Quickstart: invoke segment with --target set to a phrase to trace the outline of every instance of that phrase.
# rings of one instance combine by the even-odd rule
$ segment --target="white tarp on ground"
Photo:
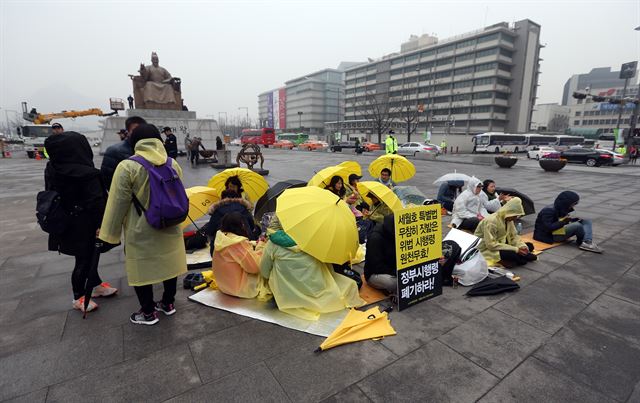
[[[190,300],[203,304],[210,307],[219,309],[255,319],[279,325],[291,329],[323,337],[329,336],[339,325],[348,313],[347,309],[333,313],[321,314],[317,321],[308,321],[283,312],[277,308],[273,299],[269,301],[263,302],[256,299],[244,299],[226,295],[219,291],[208,288],[189,297]]]

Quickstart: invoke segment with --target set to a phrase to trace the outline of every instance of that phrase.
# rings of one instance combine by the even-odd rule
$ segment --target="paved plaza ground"
[[[434,198],[438,188],[431,183],[440,175],[456,170],[521,190],[534,199],[537,210],[550,203],[560,191],[570,189],[582,195],[576,214],[594,221],[595,241],[606,250],[602,256],[582,251],[573,245],[564,245],[544,252],[538,261],[515,270],[521,278],[519,292],[491,297],[465,298],[466,288],[445,288],[442,296],[389,316],[397,336],[342,346],[317,355],[313,353],[322,338],[199,305],[187,300],[189,292],[179,288],[176,302],[177,314],[149,327],[130,324],[128,316],[140,307],[132,288],[127,285],[121,246],[102,257],[100,271],[103,278],[121,290],[116,297],[98,301],[100,308],[83,321],[80,313],[71,309],[71,258],[46,251],[46,236],[35,223],[35,195],[43,186],[44,162],[19,158],[0,160],[0,401],[30,402],[151,401],[295,401],[373,401],[496,402],[513,401],[640,402],[640,167],[568,167],[558,173],[545,173],[532,161],[521,160],[512,170],[470,164],[471,157],[450,156],[446,161],[416,161],[417,175],[408,182]],[[307,179],[323,167],[353,158],[366,167],[374,156],[266,150],[265,168],[271,171],[267,179],[272,184],[285,179]],[[216,171],[205,166],[193,170],[181,157],[187,186],[204,185]],[[532,230],[535,215],[524,218],[525,232]]]

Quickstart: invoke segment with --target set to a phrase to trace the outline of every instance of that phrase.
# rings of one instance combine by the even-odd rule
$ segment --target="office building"
[[[428,129],[435,134],[450,133],[471,134],[490,131],[519,133],[528,131],[536,95],[539,71],[540,25],[528,20],[522,20],[510,25],[506,21],[479,30],[443,40],[430,36],[421,41],[414,37],[402,46],[403,51],[347,69],[345,73],[345,86],[346,106],[344,122],[338,126],[342,132],[376,134],[375,111],[387,110],[393,119],[393,127],[397,134],[406,132],[403,116],[417,109],[418,125],[414,133],[421,133]]]
[[[570,128],[591,129],[599,130],[599,133],[613,133],[613,129],[617,127],[619,114],[620,116],[620,129],[629,129],[631,116],[634,110],[635,104],[630,102],[625,104],[624,106],[607,102],[594,102],[589,98],[584,99],[574,99],[575,103],[570,106]],[[623,95],[623,86],[615,88],[594,88],[590,90],[591,94],[612,98],[635,98],[638,90],[638,85],[628,86],[626,91]]]
[[[598,68],[593,68],[589,73],[583,74],[576,74],[567,80],[564,86],[562,100],[562,105],[573,105],[577,104],[577,100],[572,97],[573,92],[584,92],[586,88],[592,89],[615,88],[623,88],[625,79],[619,79],[620,71],[611,71],[611,67],[602,67]],[[637,82],[636,78],[630,80],[630,84],[633,85]]]
[[[546,132],[562,132],[569,127],[571,111],[570,107],[557,104],[558,103],[536,104],[533,111],[530,128],[531,131]]]

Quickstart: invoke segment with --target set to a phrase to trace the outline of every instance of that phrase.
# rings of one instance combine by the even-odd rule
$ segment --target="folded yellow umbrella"
[[[218,192],[219,196],[225,189],[225,183],[227,179],[234,176],[238,176],[242,184],[242,186],[250,201],[255,204],[266,192],[269,186],[266,180],[260,175],[246,168],[229,168],[213,176],[208,183],[208,187],[215,188]]]
[[[211,205],[220,199],[217,191],[213,188],[202,186],[194,186],[196,187],[187,188],[186,193],[189,199],[189,210],[188,217],[181,225],[182,228],[188,226],[191,222],[196,220],[208,213],[208,210]]]
[[[381,312],[377,306],[363,312],[353,309],[351,309],[345,318],[341,323],[334,331],[316,350],[317,353],[344,344],[370,339],[376,339],[397,334],[391,325],[388,316],[387,312]]]
[[[386,186],[378,182],[372,181],[364,181],[358,183],[358,191],[369,205],[372,205],[371,199],[366,195],[370,192],[374,194],[378,199],[389,207],[393,212],[403,209],[403,205],[401,201],[393,191]]]
[[[355,174],[359,176],[362,176],[362,171],[361,167],[359,163],[355,161],[344,161],[337,165],[338,166],[343,167],[347,169],[349,174]]]
[[[348,177],[350,173],[348,169],[342,166],[337,165],[335,166],[330,166],[320,170],[312,177],[308,183],[308,186],[315,186],[325,188],[329,185],[331,180],[333,176],[339,176],[343,179],[343,183],[348,183]]]
[[[357,229],[354,216],[345,202],[330,191],[313,186],[287,189],[279,196],[276,209],[276,214],[284,230],[298,245],[300,249],[324,263],[331,263],[342,264],[349,261],[356,256],[359,245]]]
[[[382,169],[386,168],[392,171],[391,179],[395,182],[402,182],[408,180],[414,176],[416,172],[415,167],[409,160],[402,156],[394,154],[387,154],[379,157],[369,165],[368,170],[372,177],[379,178]]]

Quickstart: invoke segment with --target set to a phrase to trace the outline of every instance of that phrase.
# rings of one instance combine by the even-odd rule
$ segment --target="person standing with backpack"
[[[181,181],[182,170],[176,161],[167,156],[159,131],[154,125],[143,124],[137,127],[131,135],[130,140],[135,152],[134,156],[121,162],[115,171],[99,236],[105,242],[113,244],[120,242],[121,234],[124,228],[126,267],[129,285],[134,287],[142,309],[130,315],[130,321],[135,324],[153,325],[159,321],[157,312],[162,312],[168,316],[177,312],[174,305],[177,283],[177,276],[186,272],[186,256],[182,232],[178,224],[184,220],[188,212],[188,200]],[[164,291],[161,301],[154,302],[152,285],[161,282],[164,286]]]
[[[49,232],[48,250],[76,257],[71,279],[73,294],[72,308],[85,312],[84,301],[85,288],[95,250],[96,232],[100,225],[105,207],[107,195],[102,181],[100,171],[93,165],[93,153],[85,136],[75,132],[67,132],[49,137],[44,142],[50,158],[45,170],[45,193],[57,192],[60,203],[61,215],[46,217],[43,221],[49,221],[42,227]],[[94,288],[92,296],[110,296],[118,291],[107,283],[103,283],[98,276],[94,284],[88,284]],[[86,309],[87,313],[99,307],[92,299]]]

